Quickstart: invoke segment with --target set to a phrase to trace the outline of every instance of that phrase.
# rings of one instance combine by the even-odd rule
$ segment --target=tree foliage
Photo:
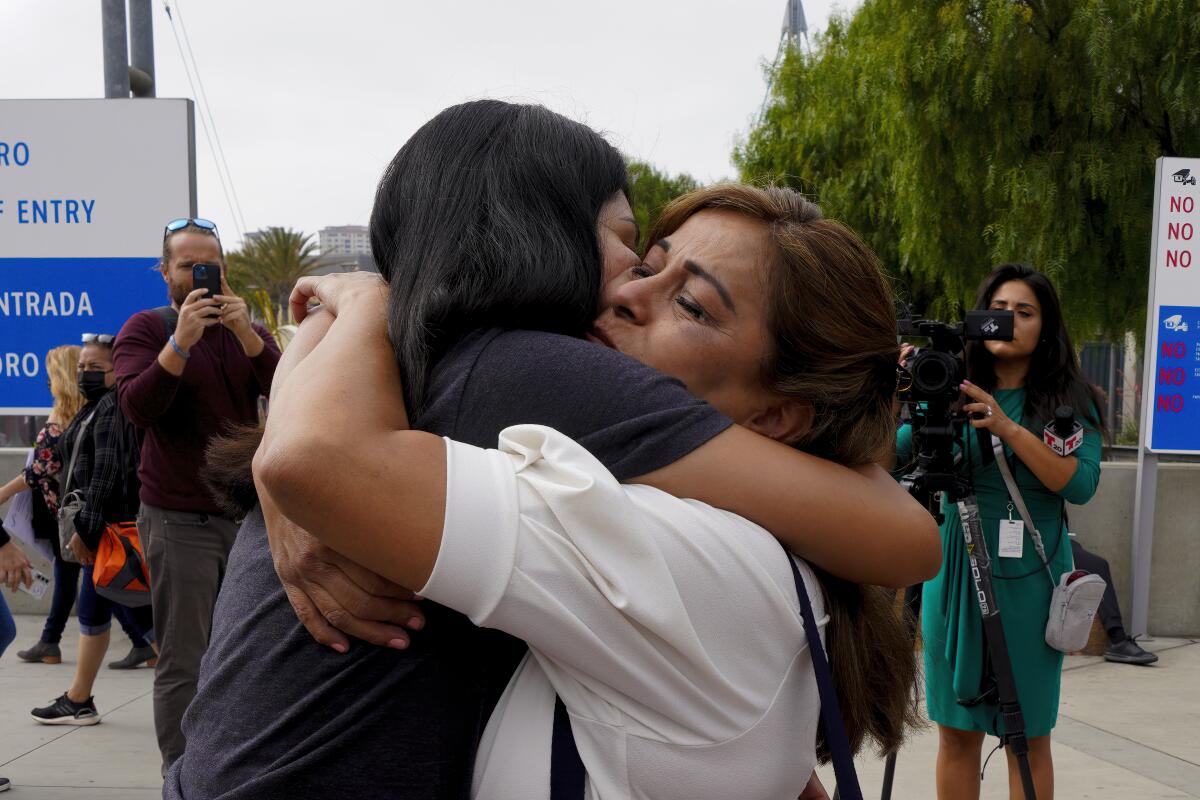
[[[629,160],[628,167],[632,206],[642,239],[638,246],[644,251],[650,226],[664,207],[672,200],[698,187],[697,183],[688,173],[672,176],[644,162]]]
[[[232,289],[254,307],[260,317],[265,319],[271,306],[275,308],[270,312],[279,314],[278,309],[286,307],[291,290],[298,279],[310,273],[318,264],[317,247],[311,236],[288,228],[270,227],[245,241],[241,249],[226,255],[228,281]]]
[[[743,179],[780,181],[816,195],[829,216],[844,220],[866,238],[901,281],[901,291],[930,316],[957,317],[983,277],[996,263],[1026,260],[1051,275],[1062,294],[1071,328],[1079,333],[1141,331],[1146,292],[1155,158],[1162,156],[1200,156],[1200,4],[1195,0],[866,0],[851,19],[834,18],[810,54],[791,48],[774,70],[772,94],[763,117],[734,152]]]

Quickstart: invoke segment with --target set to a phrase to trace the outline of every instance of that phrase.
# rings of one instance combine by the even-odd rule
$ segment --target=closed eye
[[[707,319],[707,313],[703,307],[686,297],[681,296],[676,299],[676,303],[688,314],[697,320],[703,320]]]

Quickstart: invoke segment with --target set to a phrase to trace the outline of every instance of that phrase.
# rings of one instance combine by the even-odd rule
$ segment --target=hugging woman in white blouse
[[[481,449],[408,428],[397,360],[385,335],[389,310],[385,287],[372,275],[304,278],[292,298],[300,313],[312,298],[328,309],[303,326],[277,385],[254,473],[264,502],[341,553],[424,596],[526,641],[531,648],[487,726],[475,766],[473,795],[482,798],[547,798],[551,728],[556,693],[569,713],[592,798],[794,798],[814,772],[819,705],[790,567],[773,536],[741,517],[646,486],[622,486],[580,445],[548,428],[519,425],[502,433],[497,450]],[[689,390],[735,420],[763,420],[775,439],[851,464],[871,463],[891,445],[895,349],[891,296],[874,256],[845,228],[820,218],[819,210],[791,190],[719,186],[691,194],[669,207],[655,229],[645,261],[609,281],[593,338],[683,381]],[[907,659],[898,623],[875,595],[837,626],[846,646],[832,648],[835,673],[859,691],[841,697],[856,744],[866,735],[892,748],[911,716],[911,674],[896,682],[895,662]],[[827,606],[809,568],[801,566],[819,620]],[[854,415],[845,414],[846,397],[854,398]],[[746,462],[746,475],[768,467]]]

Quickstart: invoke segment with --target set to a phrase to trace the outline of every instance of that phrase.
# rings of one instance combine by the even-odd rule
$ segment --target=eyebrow
[[[652,248],[656,247],[661,248],[665,252],[669,252],[671,246],[669,240],[665,238],[663,238],[654,243],[651,247]]]
[[[722,282],[695,262],[691,260],[685,260],[684,265],[687,271],[707,282],[714,287],[721,299],[731,312],[737,313],[732,299],[730,294]]]
[[[1014,305],[1018,308],[1024,308],[1036,311],[1038,310],[1036,306],[1032,304],[1023,302],[1019,302]],[[1002,299],[997,300],[993,300],[993,304],[1009,305],[1007,301]]]

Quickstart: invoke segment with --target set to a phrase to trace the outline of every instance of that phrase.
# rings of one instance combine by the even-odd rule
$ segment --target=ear
[[[801,400],[776,396],[770,399],[768,405],[743,423],[744,427],[772,439],[789,444],[794,443],[809,430],[813,422],[815,414],[812,404]]]
[[[159,265],[159,270],[164,281],[164,282],[169,284],[170,282],[168,275],[167,265],[165,261],[160,260]]]

